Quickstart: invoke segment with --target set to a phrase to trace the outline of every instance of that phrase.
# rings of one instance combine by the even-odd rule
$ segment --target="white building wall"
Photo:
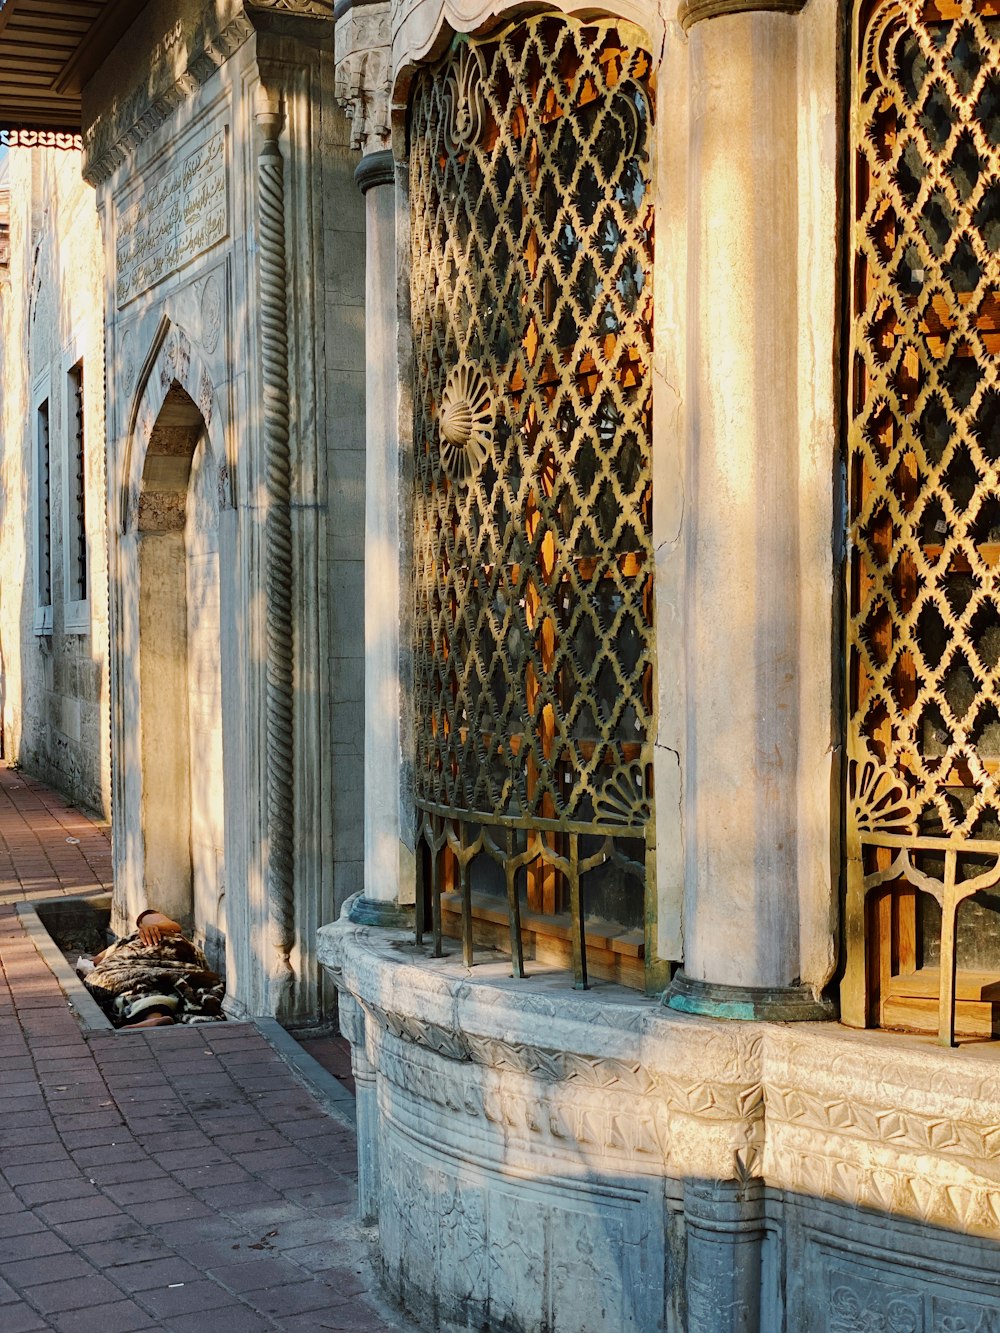
[[[103,330],[100,311],[103,288],[103,252],[92,190],[81,178],[81,154],[75,150],[9,149],[10,263],[0,280],[0,488],[5,512],[0,527],[0,687],[2,697],[4,754],[90,810],[110,817],[108,595],[105,518]],[[87,536],[87,597],[78,596],[73,501],[75,486],[75,415],[70,370],[82,361],[84,382],[85,508]],[[38,412],[47,405],[49,448],[51,605],[43,609],[38,580],[41,493],[37,465]]]

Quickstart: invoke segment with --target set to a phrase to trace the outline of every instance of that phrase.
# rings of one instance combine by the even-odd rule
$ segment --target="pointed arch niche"
[[[121,624],[119,755],[123,801],[120,832],[125,840],[125,917],[146,905],[158,907],[185,925],[204,948],[213,966],[226,971],[225,833],[226,823],[223,762],[222,583],[220,576],[220,515],[232,508],[224,435],[218,423],[214,387],[185,333],[164,321],[135,403],[118,494],[119,553],[116,590]]]

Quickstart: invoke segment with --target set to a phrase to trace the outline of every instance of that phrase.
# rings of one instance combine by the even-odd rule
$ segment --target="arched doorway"
[[[224,827],[221,702],[218,510],[217,472],[204,418],[190,396],[175,381],[168,390],[152,430],[144,461],[139,500],[139,670],[142,794],[141,807],[146,901],[181,921],[204,946],[214,967],[223,968],[225,939],[223,831]]]

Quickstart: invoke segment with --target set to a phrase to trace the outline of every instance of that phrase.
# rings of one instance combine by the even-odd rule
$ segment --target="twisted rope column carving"
[[[266,507],[265,534],[265,579],[267,602],[266,643],[267,880],[270,941],[273,949],[272,1002],[276,1013],[289,1008],[295,976],[289,959],[294,940],[293,656],[291,483],[287,319],[287,298],[283,161],[278,141],[283,119],[280,95],[260,87],[255,115],[262,135],[257,165],[259,252],[259,301],[261,336]]]

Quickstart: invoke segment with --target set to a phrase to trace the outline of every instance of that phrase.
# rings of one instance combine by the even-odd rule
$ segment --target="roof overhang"
[[[0,0],[0,141],[29,143],[38,142],[59,143],[81,132],[81,89],[149,0]]]

